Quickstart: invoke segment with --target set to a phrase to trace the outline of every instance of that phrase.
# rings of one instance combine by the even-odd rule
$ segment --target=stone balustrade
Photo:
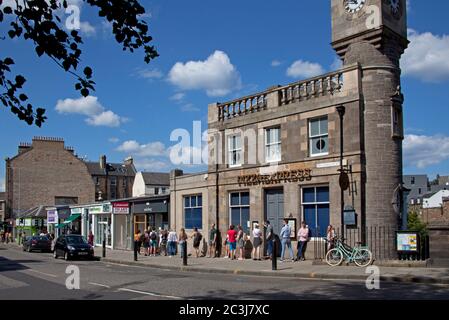
[[[229,102],[218,104],[218,117],[219,121],[224,121],[264,110],[272,106],[281,106],[299,102],[305,100],[330,95],[343,91],[343,75],[346,70],[341,70],[310,79],[293,83],[282,87],[278,86],[261,93],[237,99]]]

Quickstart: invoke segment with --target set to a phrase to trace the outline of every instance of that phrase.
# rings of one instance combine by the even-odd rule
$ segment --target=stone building
[[[100,162],[85,162],[95,184],[95,200],[99,201],[108,200],[112,200],[131,197],[134,180],[136,173],[137,172],[131,157],[125,159],[123,163],[108,163],[105,155],[100,157]]]
[[[444,197],[440,206],[436,207],[428,208],[422,208],[420,212],[422,221],[427,224],[448,224],[449,222],[449,197]]]
[[[5,220],[5,206],[6,208],[5,202],[6,204],[5,197],[5,192],[0,192],[0,230],[2,226],[2,225]]]
[[[30,209],[45,205],[68,205],[93,202],[95,194],[95,187],[91,176],[85,163],[75,155],[73,149],[65,146],[63,139],[56,138],[34,137],[31,143],[20,143],[18,150],[18,154],[12,158],[6,159],[6,208],[8,217],[14,217]]]
[[[137,172],[132,189],[132,196],[135,197],[164,195],[169,194],[170,181],[170,177],[169,173],[145,172]]]
[[[368,0],[364,1],[332,0],[332,46],[344,62],[340,70],[295,83],[270,88],[265,91],[228,102],[211,104],[208,109],[209,168],[207,173],[184,175],[179,171],[173,171],[171,177],[171,227],[178,229],[182,227],[207,230],[212,223],[218,223],[221,232],[225,232],[230,224],[240,224],[249,230],[255,222],[261,223],[268,218],[274,226],[275,232],[279,234],[283,218],[294,218],[296,222],[305,221],[317,236],[325,236],[328,224],[339,227],[342,223],[340,192],[340,133],[344,132],[344,169],[350,179],[343,179],[348,188],[344,193],[344,204],[357,213],[351,227],[360,227],[363,242],[365,227],[386,226],[392,230],[397,229],[403,207],[402,190],[403,97],[400,87],[400,58],[407,46],[406,7],[405,1]],[[340,127],[339,106],[345,106],[344,127]],[[393,241],[395,234],[389,233],[387,241]]]

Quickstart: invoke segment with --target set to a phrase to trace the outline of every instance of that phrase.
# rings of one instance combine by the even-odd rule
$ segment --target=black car
[[[30,236],[32,237],[27,237],[23,243],[23,251],[33,252],[32,251],[38,250],[42,252],[51,252],[51,244],[52,242],[50,238],[46,236]]]
[[[84,237],[80,235],[61,235],[57,240],[55,244],[54,251],[54,257],[55,259],[60,256],[64,257],[65,260],[69,260],[75,258],[81,258],[94,259],[94,250],[93,246],[89,245]]]

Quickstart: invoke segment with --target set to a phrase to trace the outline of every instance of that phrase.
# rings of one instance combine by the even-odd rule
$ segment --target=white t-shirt
[[[260,238],[262,235],[262,233],[260,229],[259,228],[255,228],[253,231],[253,237],[256,238]]]

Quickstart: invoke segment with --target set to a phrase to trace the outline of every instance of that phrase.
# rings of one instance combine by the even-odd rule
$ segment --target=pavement
[[[272,263],[270,260],[256,261],[249,259],[241,261],[222,258],[213,258],[201,257],[199,258],[188,256],[188,266],[182,266],[182,260],[178,255],[172,258],[163,256],[150,257],[142,255],[138,255],[138,262],[134,261],[133,251],[107,250],[105,258],[100,258],[104,262],[108,262],[126,265],[143,266],[185,272],[191,272],[225,274],[279,277],[309,279],[346,280],[366,280],[373,270],[350,265],[344,265],[336,267],[331,267],[326,264],[318,264],[311,260],[296,262],[287,261],[281,262],[278,260],[277,270],[272,271]],[[411,264],[405,263],[385,262],[378,265],[380,272],[380,281],[391,282],[411,283],[434,284],[449,284],[449,268],[441,268],[410,267]],[[97,255],[102,251],[97,250]]]

